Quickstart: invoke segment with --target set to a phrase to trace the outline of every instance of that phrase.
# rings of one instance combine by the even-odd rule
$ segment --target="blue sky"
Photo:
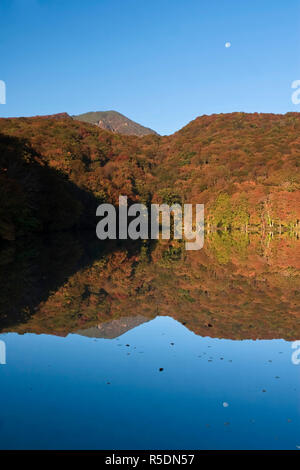
[[[114,109],[143,124],[165,135],[174,132],[199,115],[235,111],[284,113],[288,111],[300,111],[300,105],[294,105],[291,100],[291,82],[300,78],[300,0],[254,0],[248,1],[232,0],[0,0],[0,79],[7,83],[7,103],[0,106],[0,117],[25,116],[63,112],[74,114],[90,111]],[[233,45],[229,48],[224,48],[227,41]]]

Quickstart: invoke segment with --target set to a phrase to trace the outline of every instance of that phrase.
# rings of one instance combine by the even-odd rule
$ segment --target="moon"
[[[231,47],[231,43],[230,42],[226,42],[225,45],[226,48],[230,48]]]

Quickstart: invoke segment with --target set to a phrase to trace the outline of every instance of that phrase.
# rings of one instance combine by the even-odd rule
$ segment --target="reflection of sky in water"
[[[65,338],[52,336],[27,334],[22,336],[13,333],[0,335],[0,339],[5,340],[7,351],[7,365],[0,365],[1,401],[0,424],[0,448],[13,448],[172,449],[247,449],[296,449],[300,442],[300,367],[291,363],[292,344],[283,340],[253,341],[234,341],[199,337],[171,318],[159,317],[152,321],[139,326],[116,339],[94,339],[72,334]]]

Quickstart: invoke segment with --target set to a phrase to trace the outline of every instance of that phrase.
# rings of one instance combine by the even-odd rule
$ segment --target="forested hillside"
[[[43,117],[0,119],[0,237],[11,240],[33,232],[59,231],[73,228],[94,227],[95,206],[104,201],[116,203],[120,194],[128,196],[131,201],[138,201],[148,204],[152,202],[172,202],[205,203],[206,221],[208,229],[270,230],[283,230],[298,231],[300,218],[300,191],[299,172],[300,150],[300,113],[289,113],[285,115],[233,113],[199,117],[178,132],[170,136],[149,135],[142,137],[120,135],[100,129],[94,125],[74,120],[66,114]]]
[[[13,331],[23,334],[27,332],[62,335],[96,328],[100,333],[117,325],[127,328],[160,315],[171,316],[198,335],[233,339],[282,338],[290,341],[299,339],[300,331],[299,301],[300,259],[299,241],[288,234],[275,236],[221,231],[208,234],[203,249],[195,252],[186,251],[180,241],[159,243],[148,241],[144,243],[123,243],[117,242],[99,243],[92,232],[80,238],[71,233],[55,234],[45,239],[37,236],[24,246],[21,240],[0,252],[0,332]]]

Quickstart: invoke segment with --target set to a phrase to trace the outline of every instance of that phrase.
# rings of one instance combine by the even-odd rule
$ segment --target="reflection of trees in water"
[[[1,287],[0,310],[2,331],[34,332],[64,335],[78,330],[82,331],[105,324],[106,329],[130,328],[136,323],[129,318],[137,317],[150,319],[158,315],[169,315],[200,335],[238,339],[249,338],[277,338],[294,339],[300,335],[299,293],[299,278],[300,258],[299,241],[286,235],[282,237],[262,237],[257,234],[217,232],[207,235],[203,250],[191,252],[185,251],[182,242],[140,243],[123,245],[99,242],[93,233],[88,233],[80,239],[65,233],[46,240],[36,240],[24,248],[11,245],[0,253],[0,283]]]

